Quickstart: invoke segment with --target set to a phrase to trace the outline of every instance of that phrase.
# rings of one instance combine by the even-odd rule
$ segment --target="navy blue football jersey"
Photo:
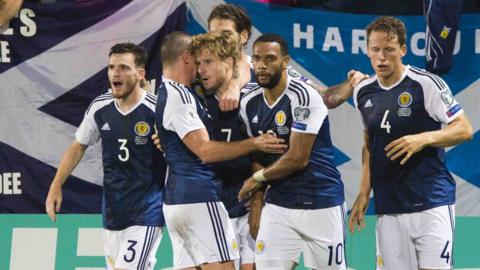
[[[389,87],[382,86],[376,76],[361,82],[354,90],[354,100],[357,108],[361,114],[365,128],[368,133],[370,150],[370,171],[376,210],[378,214],[407,213],[421,211],[442,205],[453,204],[455,200],[455,182],[445,165],[445,153],[443,148],[427,147],[412,156],[404,166],[400,165],[401,158],[393,161],[387,158],[384,148],[391,142],[406,135],[442,129],[441,124],[447,124],[464,111],[455,100],[450,90],[444,81],[437,76],[415,67],[407,66],[399,82]]]
[[[111,93],[101,95],[95,99],[87,110],[84,118],[76,133],[76,140],[82,145],[90,145],[101,139],[104,176],[103,186],[104,190],[102,207],[104,227],[111,230],[121,230],[133,225],[164,226],[162,207],[162,196],[166,165],[160,151],[158,151],[151,140],[151,136],[154,132],[156,97],[146,91],[140,102],[130,112],[124,113],[120,111]]]
[[[221,199],[227,209],[230,218],[236,218],[244,215],[248,212],[244,205],[238,201],[237,196],[245,180],[252,175],[252,165],[249,156],[243,156],[232,160],[214,163],[214,170],[216,174],[222,181],[222,186]],[[213,94],[205,95],[205,101],[209,112],[213,119],[213,139],[217,141],[239,141],[248,138],[246,131],[242,129],[242,125],[238,117],[238,109],[227,112],[223,112],[219,109],[217,97]],[[240,94],[242,96],[247,91],[257,85],[254,84],[247,84]]]
[[[212,137],[213,131],[212,120],[206,109],[201,103],[192,89],[169,79],[163,77],[163,81],[159,88],[157,93],[158,97],[156,112],[156,122],[161,144],[168,167],[165,188],[165,195],[164,202],[167,204],[177,204],[196,203],[214,201],[220,201],[220,194],[221,182],[214,172],[212,164],[205,164],[183,143],[182,139],[190,132],[204,128],[206,129],[210,137]]]
[[[308,84],[299,78],[288,75],[288,82],[284,92],[273,105],[267,104],[264,94],[265,89],[258,87],[254,88],[243,95],[240,104],[240,116],[246,127],[248,135],[252,137],[265,133],[272,133],[288,142],[292,132],[316,134],[316,139],[311,152],[308,166],[304,169],[282,179],[268,182],[269,186],[266,195],[266,202],[288,208],[301,209],[315,209],[333,207],[344,203],[344,190],[340,175],[334,163],[332,142],[330,136],[327,109],[319,93]],[[265,167],[275,162],[281,155],[263,153],[256,155],[256,161]]]

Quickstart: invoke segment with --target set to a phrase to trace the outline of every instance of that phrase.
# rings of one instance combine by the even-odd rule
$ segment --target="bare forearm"
[[[422,133],[426,141],[426,146],[439,147],[447,147],[452,146],[471,139],[473,132],[471,125],[465,115],[460,115],[458,121],[454,121],[447,126],[439,130],[428,132]]]
[[[363,195],[369,197],[371,191],[370,170],[370,152],[367,145],[362,148],[362,172],[360,186],[359,191],[359,195]]]
[[[264,174],[268,181],[280,179],[288,176],[296,172],[305,168],[308,163],[303,162],[295,155],[288,152],[273,164],[265,169]]]
[[[254,138],[244,140],[235,142],[231,142],[209,141],[204,143],[201,148],[201,158],[204,163],[210,163],[229,160],[245,155],[255,150],[254,142]]]
[[[56,174],[52,183],[52,186],[61,187],[65,182],[68,177],[74,169],[78,164],[82,158],[87,147],[74,142],[68,148],[65,153],[57,170]]]
[[[338,85],[333,86],[325,90],[319,92],[322,94],[322,95],[324,102],[328,109],[332,109],[337,107],[347,100],[353,93],[353,89],[354,89],[347,81],[344,82]]]

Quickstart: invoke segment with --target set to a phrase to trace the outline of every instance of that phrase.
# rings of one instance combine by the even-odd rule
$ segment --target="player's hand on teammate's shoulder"
[[[362,81],[369,78],[369,75],[356,70],[350,70],[347,75],[347,81],[349,85],[353,88],[355,87]]]
[[[46,211],[48,215],[52,221],[56,221],[56,215],[60,210],[62,202],[62,197],[63,199],[61,187],[59,187],[56,185],[52,185],[49,190],[45,204],[46,206]]]
[[[366,211],[367,211],[369,200],[369,195],[361,194],[359,194],[356,199],[353,206],[352,207],[351,212],[349,218],[349,229],[351,233],[354,233],[356,224],[358,231],[360,231],[365,227],[365,223],[364,219]]]
[[[238,84],[233,81],[235,80],[230,80],[228,84],[228,90],[223,93],[222,94],[219,101],[219,106],[221,110],[225,112],[234,110],[238,108],[240,96],[240,86],[236,85]]]
[[[271,134],[266,133],[261,135],[254,138],[254,143],[255,149],[259,151],[268,153],[279,154],[283,153],[288,149],[288,145],[284,143],[286,141],[285,140],[281,138],[277,138],[277,137]]]

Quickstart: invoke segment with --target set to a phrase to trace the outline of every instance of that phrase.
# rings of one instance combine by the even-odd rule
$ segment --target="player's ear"
[[[407,51],[407,48],[405,44],[403,45],[401,45],[401,55],[402,57],[406,55]]]
[[[243,30],[240,34],[240,42],[241,46],[246,46],[246,44],[248,40],[248,32],[247,30]]]
[[[282,61],[282,66],[283,68],[287,68],[290,60],[290,56],[288,55],[286,55]]]
[[[189,64],[194,60],[193,57],[192,53],[189,50],[185,50],[182,54],[182,59],[184,63],[188,65]]]
[[[146,72],[145,68],[141,67],[137,68],[138,75],[138,79],[140,80],[144,80],[145,78]]]

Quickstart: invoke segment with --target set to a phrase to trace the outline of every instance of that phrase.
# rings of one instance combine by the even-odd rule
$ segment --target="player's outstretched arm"
[[[358,231],[361,231],[365,226],[364,217],[366,212],[368,208],[369,199],[371,190],[370,173],[370,167],[369,163],[370,159],[370,151],[368,143],[368,135],[366,131],[364,133],[364,144],[362,150],[362,173],[359,192],[350,213],[349,220],[349,229],[351,233],[354,233],[356,224]]]
[[[308,165],[312,148],[316,138],[316,134],[303,133],[292,131],[291,133],[289,147],[288,151],[275,162],[267,168],[258,171],[251,177],[245,181],[243,186],[239,193],[238,198],[241,201],[245,200],[251,197],[251,195],[261,187],[263,181],[271,181],[285,177],[295,172],[303,169]]]
[[[81,144],[75,140],[67,149],[64,155],[58,168],[49,190],[46,201],[46,211],[52,221],[56,221],[56,215],[60,210],[62,202],[62,191],[61,189],[66,180],[73,170],[78,164],[82,158],[86,150],[87,146]]]
[[[436,147],[449,147],[471,139],[473,135],[473,129],[466,115],[462,113],[448,124],[446,127],[439,130],[404,136],[388,144],[385,148],[387,157],[393,160],[403,157],[403,158],[399,164],[404,165],[412,155],[420,151],[427,146]]]
[[[270,134],[266,134],[236,142],[229,142],[211,141],[205,128],[202,128],[188,133],[183,139],[183,141],[187,147],[205,163],[211,163],[233,159],[248,154],[254,151],[260,151],[270,153],[282,153],[286,150],[288,146],[284,144],[284,140],[276,137]]]
[[[354,70],[350,70],[347,75],[347,80],[342,83],[338,85],[333,86],[327,89],[317,89],[323,97],[324,102],[328,109],[332,109],[337,107],[347,100],[347,99],[351,97],[353,93],[354,87],[363,80],[370,77],[369,76],[358,71]]]

